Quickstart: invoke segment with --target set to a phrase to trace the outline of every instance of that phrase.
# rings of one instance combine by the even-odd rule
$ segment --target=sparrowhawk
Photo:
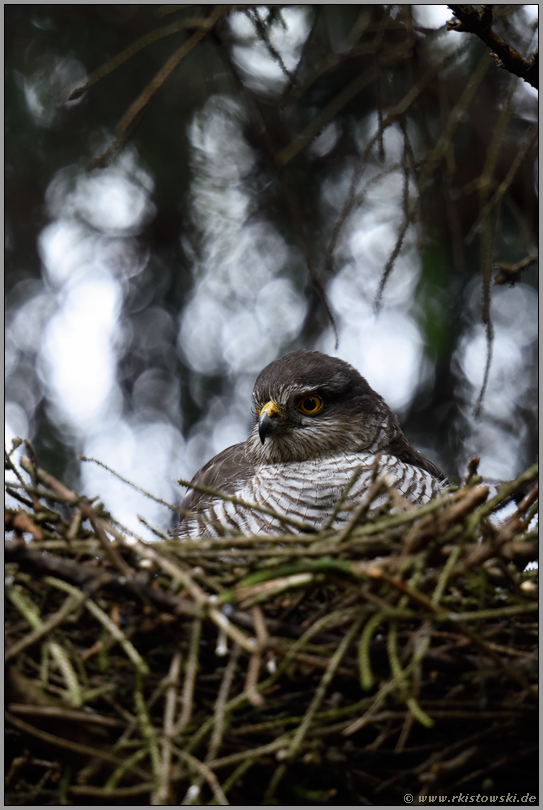
[[[352,518],[354,506],[360,504],[376,474],[414,505],[424,504],[437,496],[447,484],[439,468],[415,449],[404,436],[396,416],[382,398],[354,368],[344,361],[318,352],[296,351],[270,363],[259,375],[253,389],[254,425],[246,442],[229,447],[214,457],[196,473],[190,484],[224,493],[232,498],[228,502],[206,492],[191,490],[184,498],[182,508],[194,514],[183,518],[175,531],[180,537],[203,537],[224,534],[279,534],[299,531],[301,523],[320,529],[329,523],[335,528],[344,525]],[[266,512],[272,511],[298,522],[290,525]],[[247,505],[256,505],[261,511],[250,509]]]

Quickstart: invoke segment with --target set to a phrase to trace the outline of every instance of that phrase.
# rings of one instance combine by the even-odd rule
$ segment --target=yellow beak
[[[259,434],[262,445],[268,436],[274,432],[278,426],[278,420],[281,419],[282,415],[279,409],[273,401],[268,401],[259,412]]]

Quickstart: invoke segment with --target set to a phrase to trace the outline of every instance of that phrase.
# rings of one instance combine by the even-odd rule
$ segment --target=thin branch
[[[30,633],[11,646],[5,653],[5,661],[6,663],[28,647],[35,643],[64,621],[72,612],[84,602],[85,596],[82,592],[68,597],[60,609],[52,615],[44,622]]]
[[[495,277],[495,283],[496,285],[508,283],[513,284],[518,281],[522,272],[538,262],[538,253],[535,253],[528,256],[513,264],[497,262],[493,263],[493,267],[501,272]]]
[[[518,150],[506,176],[496,191],[491,199],[480,214],[477,220],[470,230],[465,240],[466,245],[470,244],[475,236],[479,231],[484,221],[494,207],[499,203],[511,184],[517,171],[537,136],[538,130],[538,123],[536,122],[529,130],[523,143]]]
[[[75,100],[100,80],[111,73],[121,65],[144,48],[158,40],[187,29],[202,29],[207,32],[211,26],[207,18],[190,17],[175,22],[147,34],[137,40],[110,60],[91,73],[84,84],[74,89],[67,98],[71,101]]]
[[[281,55],[272,43],[269,36],[268,29],[264,24],[260,18],[258,9],[252,9],[246,12],[248,18],[253,24],[261,41],[263,42],[270,55],[277,63],[287,79],[291,84],[293,81],[293,76],[287,68]]]
[[[492,30],[492,4],[483,5],[480,13],[473,5],[459,4],[447,4],[458,20],[447,22],[447,30],[452,31],[472,33],[481,39],[491,50],[491,55],[498,66],[519,77],[538,90],[538,52],[535,53],[530,61],[524,60],[518,52],[514,49]]]
[[[5,719],[16,728],[28,734],[41,740],[49,745],[56,746],[82,755],[88,758],[97,758],[116,765],[123,765],[124,761],[120,758],[100,749],[83,744],[68,740],[35,727],[23,721],[6,711],[5,714]],[[127,769],[145,780],[149,779],[150,773],[130,764]]]
[[[444,67],[463,52],[465,45],[448,55],[432,66],[415,86],[411,88],[400,102],[389,110],[387,115],[380,126],[368,142],[353,173],[348,193],[331,235],[327,248],[324,260],[324,268],[326,272],[332,272],[333,266],[333,257],[339,238],[348,218],[356,206],[358,185],[369,161],[372,150],[384,131],[404,115],[429,83],[433,80]]]
[[[132,104],[116,126],[117,137],[113,143],[103,154],[91,161],[88,167],[88,171],[97,168],[104,168],[111,160],[124,146],[135,126],[137,119],[155,94],[169,77],[176,67],[213,28],[216,24],[229,10],[229,6],[217,5],[209,17],[207,26],[200,28],[185,42],[174,53],[161,68],[152,80]]]

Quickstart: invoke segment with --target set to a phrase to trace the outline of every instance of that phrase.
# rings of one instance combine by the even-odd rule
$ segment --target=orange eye
[[[313,395],[304,397],[297,403],[297,409],[302,413],[306,415],[315,415],[321,411],[324,405],[323,399],[315,394]]]

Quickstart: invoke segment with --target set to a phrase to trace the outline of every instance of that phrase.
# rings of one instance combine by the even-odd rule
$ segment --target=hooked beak
[[[258,431],[261,442],[263,445],[267,437],[276,431],[279,425],[278,421],[281,417],[281,413],[273,401],[270,401],[264,405],[259,414],[259,422]]]

